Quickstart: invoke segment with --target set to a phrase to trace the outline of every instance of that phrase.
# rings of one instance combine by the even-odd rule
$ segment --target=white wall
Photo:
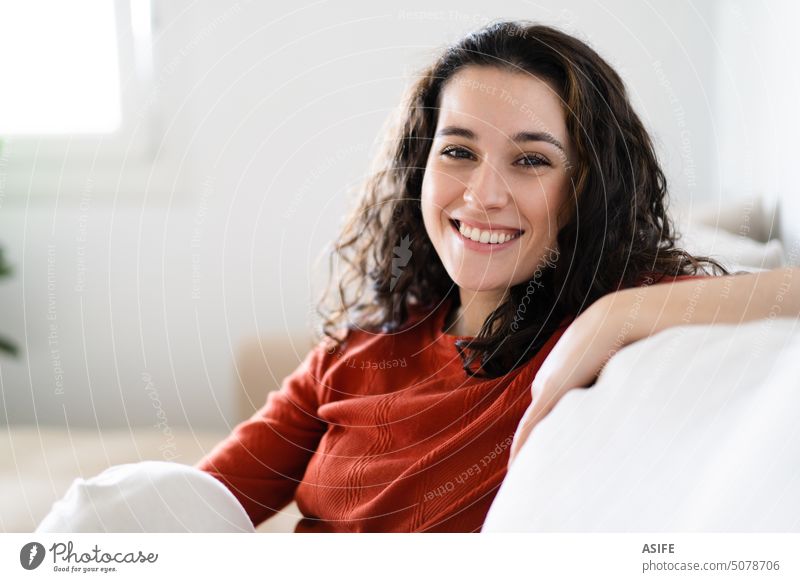
[[[346,206],[346,190],[366,173],[381,127],[411,76],[445,44],[467,31],[497,17],[536,19],[559,26],[589,41],[620,70],[648,127],[654,131],[677,197],[709,197],[719,190],[717,168],[712,162],[717,129],[713,124],[713,2],[697,7],[688,2],[648,3],[615,1],[463,2],[432,9],[430,2],[403,3],[402,8],[356,2],[236,2],[182,0],[158,3],[154,50],[156,101],[143,103],[140,112],[156,163],[149,166],[122,160],[94,168],[71,155],[51,167],[18,157],[13,142],[0,169],[5,176],[0,201],[0,241],[18,271],[13,280],[0,284],[3,313],[0,333],[14,337],[24,346],[20,360],[0,359],[5,421],[15,423],[63,423],[110,426],[159,422],[151,395],[157,393],[163,416],[173,425],[224,426],[235,422],[233,352],[250,337],[301,328],[309,323],[313,260],[335,233]],[[56,392],[56,363],[63,371],[63,395]],[[48,343],[51,322],[56,324],[53,346]]]
[[[775,225],[773,236],[779,236],[784,242],[787,257],[792,264],[800,266],[800,187],[796,173],[799,148],[797,142],[800,131],[800,75],[797,68],[797,59],[800,54],[800,38],[796,30],[800,17],[800,4],[789,0],[773,0],[769,2],[746,2],[742,0],[731,0],[720,3],[717,32],[718,48],[716,122],[721,129],[717,154],[721,186],[719,204],[723,206],[730,196],[762,195],[770,204],[779,204],[780,223]]]

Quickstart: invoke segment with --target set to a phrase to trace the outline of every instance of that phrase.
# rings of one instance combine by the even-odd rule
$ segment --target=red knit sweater
[[[531,401],[530,387],[536,372],[571,320],[567,319],[530,362],[500,378],[487,380],[466,376],[451,335],[442,334],[448,303],[431,313],[414,319],[414,324],[398,334],[375,335],[353,330],[344,349],[328,351],[324,342],[311,351],[296,371],[285,379],[280,390],[269,393],[266,404],[194,466],[223,481],[240,502],[256,526],[295,499],[304,517],[297,525],[296,532],[419,531],[478,532],[506,472],[510,445],[518,423]]]

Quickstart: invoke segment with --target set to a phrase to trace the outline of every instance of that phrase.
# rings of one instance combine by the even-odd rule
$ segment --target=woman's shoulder
[[[402,324],[397,326],[363,326],[351,324],[338,332],[335,339],[325,335],[319,338],[314,348],[317,357],[325,362],[325,367],[335,364],[337,361],[346,360],[356,355],[362,359],[369,354],[384,354],[396,351],[402,346],[406,347],[430,341],[430,337],[435,334],[436,325],[442,318],[441,307],[430,307],[414,305],[409,307],[408,316]]]

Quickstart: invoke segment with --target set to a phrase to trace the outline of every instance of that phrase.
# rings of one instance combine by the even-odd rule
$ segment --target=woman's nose
[[[499,208],[507,204],[509,195],[509,189],[508,184],[501,172],[485,159],[475,169],[467,185],[464,195],[465,202],[484,212],[490,209]]]

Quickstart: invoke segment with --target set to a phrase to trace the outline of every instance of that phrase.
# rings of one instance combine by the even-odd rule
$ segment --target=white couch
[[[591,389],[570,391],[536,427],[515,458],[486,518],[484,532],[800,532],[800,320],[775,318],[734,325],[674,327],[624,348],[611,359]]]

